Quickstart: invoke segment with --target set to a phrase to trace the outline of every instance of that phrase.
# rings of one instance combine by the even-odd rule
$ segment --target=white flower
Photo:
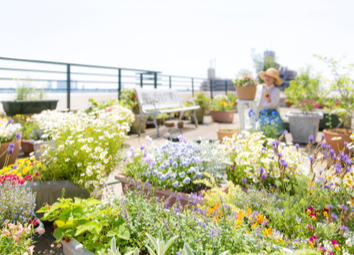
[[[91,137],[87,139],[88,143],[90,143],[94,141],[95,140]]]
[[[64,147],[64,145],[59,145],[58,149],[59,151],[63,151]]]
[[[332,140],[336,141],[337,140],[341,140],[343,138],[339,137],[334,137],[330,140]]]
[[[65,162],[69,162],[70,160],[70,158],[66,158],[65,161]]]
[[[82,163],[78,163],[77,166],[77,167],[81,167],[82,165]]]

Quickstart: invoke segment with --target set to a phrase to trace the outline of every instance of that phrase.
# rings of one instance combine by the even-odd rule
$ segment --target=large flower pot
[[[198,122],[198,124],[202,124],[204,120],[204,111],[201,107],[200,109],[195,110],[195,114]],[[194,124],[195,124],[193,113],[193,112],[190,113],[191,123]]]
[[[44,110],[52,110],[56,109],[57,105],[57,104],[59,100],[16,100],[14,101],[0,101],[3,105],[4,110],[7,116],[13,116],[19,114],[33,114],[42,112]]]
[[[239,132],[238,130],[226,129],[218,129],[217,132],[218,137],[219,141],[221,141],[222,142],[224,137],[227,137],[232,138],[232,137],[235,133],[238,134]]]
[[[233,123],[234,115],[235,111],[216,111],[212,110],[211,112],[210,110],[211,117],[213,122],[226,123]]]
[[[295,143],[307,143],[309,142],[309,138],[312,134],[316,140],[317,133],[319,129],[319,125],[320,119],[324,118],[323,117],[323,113],[321,112],[311,112],[307,114],[305,114],[301,112],[287,112],[285,116],[289,118],[289,124],[290,132],[292,135],[294,144]]]
[[[27,156],[32,152],[34,151],[34,145],[33,147],[34,141],[35,140],[30,140],[24,139],[26,140],[21,140],[21,148],[25,156]]]
[[[9,161],[8,159],[7,165],[11,165],[15,163],[21,146],[21,140],[17,140],[16,142],[15,140],[15,145],[14,150],[12,154],[10,154]],[[7,153],[3,153],[8,150],[10,142],[5,142],[7,143],[1,143],[0,150],[0,155],[2,155],[0,158],[0,169],[4,167],[5,161],[8,153],[6,152]]]
[[[348,143],[352,142],[350,135],[352,134],[352,130],[340,129],[333,130],[333,133],[331,130],[327,129],[325,129],[324,131],[323,129],[324,136],[325,134],[326,143],[330,145],[333,150],[335,150],[336,154],[343,150],[344,146],[344,142],[348,142]],[[345,149],[345,153],[347,154],[349,153],[349,149]],[[338,137],[340,137],[340,138],[338,141]]]
[[[183,193],[179,192],[174,192],[170,190],[166,190],[157,188],[155,190],[157,198],[162,199],[168,201],[167,207],[170,208],[176,203],[176,196],[173,196],[173,193],[181,198],[180,203],[184,206],[188,204],[188,201],[193,201],[192,195],[190,194]],[[136,181],[119,174],[117,174],[114,178],[122,182],[122,189],[123,193],[125,193],[130,190],[134,190],[138,187],[139,189],[144,186],[144,192],[147,193],[153,188],[151,185],[147,185],[143,182],[139,181]],[[202,201],[199,202],[202,203]]]
[[[244,86],[246,87],[239,86],[235,86],[236,88],[237,95],[239,100],[254,100],[255,98],[257,87],[256,85],[253,85],[249,86]]]
[[[140,115],[138,114],[135,115],[135,120],[132,124],[131,126],[131,130],[130,131],[134,134],[138,133],[139,129],[140,119]],[[141,131],[142,133],[145,132],[146,124],[147,123],[143,122],[141,127]],[[146,120],[146,116],[143,116],[143,120]]]
[[[89,198],[90,196],[88,191],[77,186],[69,180],[62,180],[60,181],[46,181],[42,182],[36,181],[32,182],[28,182],[29,187],[31,188],[33,192],[36,192],[36,206],[35,211],[39,210],[43,206],[47,203],[51,205],[56,202],[58,198],[61,198],[62,194],[62,190],[65,189],[64,198],[72,198],[76,197],[83,198]]]

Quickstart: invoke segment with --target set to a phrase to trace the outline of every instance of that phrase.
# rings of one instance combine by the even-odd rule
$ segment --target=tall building
[[[235,88],[231,79],[221,79],[216,77],[215,72],[215,68],[211,67],[209,69],[208,67],[207,75],[208,79],[207,80],[202,82],[200,89],[204,91],[210,91],[211,85],[212,83],[212,90],[215,91],[225,91],[225,87],[228,91],[235,91]],[[212,80],[211,84],[210,85],[210,80]]]

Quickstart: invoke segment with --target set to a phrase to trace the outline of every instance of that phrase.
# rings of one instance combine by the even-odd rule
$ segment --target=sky
[[[354,22],[352,17],[354,8],[354,0],[295,0],[155,0],[0,0],[0,56],[99,65],[144,69],[160,71],[164,74],[200,77],[206,77],[211,58],[216,60],[216,75],[221,78],[234,78],[240,69],[253,69],[251,54],[253,48],[257,54],[269,49],[275,51],[277,62],[290,69],[297,70],[307,64],[313,64],[317,71],[326,72],[326,67],[313,57],[313,53],[339,59],[346,55],[346,61],[354,63]]]

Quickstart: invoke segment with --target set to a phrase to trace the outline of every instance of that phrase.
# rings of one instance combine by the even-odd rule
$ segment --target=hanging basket
[[[239,86],[235,86],[236,88],[237,95],[239,100],[254,100],[255,98],[257,87],[256,85],[253,85],[249,86],[244,86],[246,87]]]

